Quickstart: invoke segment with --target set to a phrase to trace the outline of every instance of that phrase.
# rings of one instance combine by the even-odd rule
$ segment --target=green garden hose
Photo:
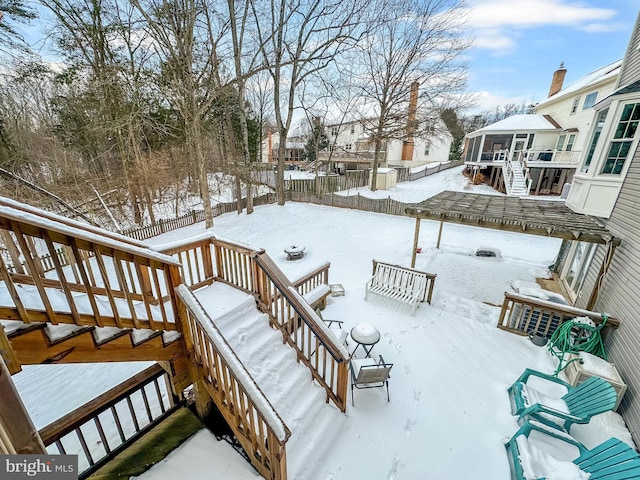
[[[607,360],[604,344],[600,332],[607,322],[607,316],[602,314],[603,321],[598,327],[573,320],[565,322],[557,328],[551,337],[548,346],[550,352],[559,359],[559,364],[554,375],[556,375],[574,361],[580,361],[579,357],[570,361],[563,365],[564,358],[566,354],[578,354],[581,352],[586,352]]]

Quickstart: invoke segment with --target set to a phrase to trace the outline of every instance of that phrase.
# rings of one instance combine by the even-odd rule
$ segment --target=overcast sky
[[[599,68],[620,59],[624,56],[640,7],[638,0],[469,0],[471,9],[469,20],[475,39],[475,45],[470,54],[471,65],[470,90],[480,93],[480,109],[512,102],[536,103],[547,97],[553,73],[563,61],[567,70],[564,86]]]

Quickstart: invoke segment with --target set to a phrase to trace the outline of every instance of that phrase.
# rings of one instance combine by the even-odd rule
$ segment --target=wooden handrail
[[[284,341],[296,350],[299,360],[309,368],[314,378],[325,388],[327,395],[341,410],[345,412],[348,378],[347,371],[348,357],[332,335],[327,335],[308,312],[303,303],[287,290],[291,286],[297,286],[299,293],[304,294],[305,282],[328,281],[329,262],[301,278],[293,285],[263,250],[206,235],[191,240],[159,247],[160,251],[178,258],[181,262],[185,282],[192,290],[219,281],[256,296],[260,308],[267,313],[273,326],[281,331]]]
[[[186,308],[189,327],[185,329],[198,368],[202,371],[201,375],[208,392],[248,456],[251,462],[264,477],[275,480],[286,480],[286,454],[285,445],[291,433],[260,388],[226,341],[195,296],[186,285],[181,285],[175,291]]]
[[[255,255],[255,260],[263,275],[259,281],[260,287],[259,298],[265,310],[270,316],[273,325],[281,331],[284,339],[296,352],[299,360],[309,368],[315,380],[324,387],[328,398],[332,400],[341,411],[346,411],[349,357],[343,346],[339,344],[334,336],[327,333],[318,323],[316,316],[285,276],[267,254]],[[271,295],[275,291],[279,295]]]
[[[147,248],[141,243],[41,211],[0,197],[0,239],[7,247],[13,266],[0,257],[0,276],[9,291],[13,304],[0,306],[0,315],[4,318],[17,319],[27,323],[45,321],[53,324],[68,323],[101,327],[105,326],[176,330],[176,314],[172,297],[174,288],[180,283],[180,277],[172,273],[180,264],[172,258]],[[17,286],[26,286],[39,296],[39,302],[30,301],[34,296],[22,295]],[[81,308],[77,300],[84,300],[73,293],[86,293],[85,307]],[[59,291],[65,300],[61,302]]]
[[[43,441],[46,446],[50,445],[100,413],[129,395],[140,388],[140,386],[150,383],[154,379],[160,377],[166,373],[161,366],[156,363],[88,402],[39,430],[40,435]]]
[[[163,399],[159,379],[167,374],[159,365],[155,364],[43,428],[39,432],[45,446],[55,446],[60,454],[78,454],[79,479],[86,478],[126,448],[182,405],[170,392],[169,379],[165,384],[168,400]],[[134,405],[135,398],[142,399],[144,406],[144,410],[136,409]],[[101,442],[100,449],[92,448],[91,438],[99,438]],[[152,383],[156,388],[145,388]]]
[[[302,296],[312,290],[319,285],[324,284],[328,284],[328,274],[330,266],[329,261],[313,271],[293,281],[292,284]]]

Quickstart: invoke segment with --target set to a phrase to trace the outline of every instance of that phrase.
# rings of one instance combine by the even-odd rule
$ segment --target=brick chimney
[[[567,72],[562,61],[559,68],[554,72],[549,92],[548,97],[552,96],[559,92],[562,88],[564,79]]]
[[[407,139],[403,142],[402,155],[401,161],[410,161],[413,159],[414,147],[414,138],[415,133],[418,96],[418,89],[419,85],[418,82],[413,82],[411,85],[410,97],[407,118]]]

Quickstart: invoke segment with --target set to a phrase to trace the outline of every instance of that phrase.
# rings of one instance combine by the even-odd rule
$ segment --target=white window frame
[[[569,251],[565,259],[562,270],[560,274],[560,279],[568,292],[572,302],[575,303],[585,279],[588,269],[596,250],[596,245],[588,242],[572,241]],[[575,273],[572,280],[568,281],[567,277],[571,271],[575,263]],[[581,251],[582,257],[577,260],[576,256],[579,251],[580,244],[584,244],[584,250]]]
[[[568,138],[565,149],[567,151],[571,151],[575,142],[576,135],[574,134],[570,134],[568,137]]]
[[[575,114],[578,108],[580,101],[580,96],[574,98],[570,113],[571,115]]]
[[[623,120],[622,116],[628,106],[633,106],[630,115],[640,112],[640,101],[623,103],[618,114],[616,123],[612,125],[613,133],[607,140],[607,146],[602,155],[602,163],[599,173],[604,176],[622,176],[629,163],[629,157],[633,155],[637,141],[640,118],[633,120],[630,116],[628,120]],[[636,125],[631,136],[627,136],[628,130],[634,122]],[[609,159],[614,159],[610,171],[607,167]],[[617,137],[617,133],[622,126],[624,133]],[[619,154],[612,156],[617,146]],[[626,151],[622,152],[620,151],[626,147]],[[618,170],[618,165],[621,165]]]
[[[586,95],[583,104],[583,111],[594,106],[597,100],[598,91],[594,92],[593,92]]]
[[[566,134],[561,134],[558,138],[557,144],[556,145],[556,149],[557,151],[561,151],[563,150],[566,138],[567,137]]]

